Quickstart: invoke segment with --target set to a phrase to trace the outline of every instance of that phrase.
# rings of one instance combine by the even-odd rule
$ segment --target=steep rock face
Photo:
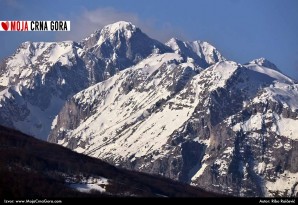
[[[83,153],[106,160],[111,163],[131,169],[157,174],[199,186],[205,189],[240,196],[268,196],[283,195],[292,196],[297,194],[296,186],[298,181],[296,158],[297,154],[298,112],[297,107],[298,87],[292,80],[275,70],[251,63],[245,66],[229,61],[220,62],[213,65],[204,70],[196,67],[180,55],[167,54],[152,56],[131,68],[122,72],[108,80],[82,91],[69,100],[58,116],[58,121],[50,136],[49,140]],[[172,88],[177,87],[177,76],[183,73],[186,77],[184,82],[178,90]],[[68,115],[74,113],[73,117]]]

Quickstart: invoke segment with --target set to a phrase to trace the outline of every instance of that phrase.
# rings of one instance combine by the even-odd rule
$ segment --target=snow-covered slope
[[[49,140],[70,148],[79,152],[103,159],[111,163],[131,169],[157,174],[196,185],[209,190],[241,196],[247,196],[296,195],[296,191],[298,165],[296,161],[298,154],[297,146],[298,142],[297,133],[298,113],[296,101],[298,96],[297,85],[290,79],[278,71],[253,63],[246,65],[242,65],[229,61],[221,61],[203,70],[183,54],[155,54],[142,61],[138,64],[119,73],[108,80],[80,92],[68,101],[57,117],[57,123],[50,136]],[[285,187],[276,185],[282,180],[289,184]]]
[[[5,86],[15,84],[22,80],[27,79],[32,75],[33,76],[37,74],[43,74],[47,73],[51,66],[57,63],[63,66],[68,66],[72,65],[72,59],[74,61],[75,53],[80,52],[80,48],[76,47],[75,42],[70,42],[50,43],[40,42],[38,43],[26,42],[21,45],[17,50],[15,54],[7,59],[4,63],[5,64],[0,71],[1,72],[0,85]],[[27,80],[23,85],[27,85],[30,83],[34,83]]]
[[[73,135],[77,136],[81,136],[80,141],[89,140],[101,134],[100,143],[94,143],[94,146],[89,146],[88,150],[96,150],[98,145],[105,144],[110,144],[110,149],[121,153],[125,156],[130,153],[143,149],[145,154],[148,150],[143,145],[152,141],[157,147],[163,144],[158,131],[164,124],[158,123],[164,119],[151,119],[150,115],[171,97],[175,93],[183,88],[191,77],[196,74],[198,68],[192,63],[183,62],[183,58],[179,54],[171,53],[165,54],[154,54],[140,63],[117,74],[108,80],[93,86],[75,95],[67,105],[69,109],[73,109],[72,104],[78,104],[83,107],[73,111],[65,110],[66,112],[58,117],[57,125],[59,126],[58,135],[64,132],[62,123],[69,121],[67,119],[84,117],[86,123],[79,123],[77,128],[73,131]],[[136,129],[140,126],[140,122],[143,122],[139,132],[129,132],[121,133],[125,136],[120,141],[125,140],[125,145],[123,149],[115,143],[113,137],[124,130],[129,125]],[[142,136],[142,133],[149,133],[152,128],[152,133],[146,137],[145,143],[138,139]],[[89,105],[96,107],[96,113],[88,118],[90,109]],[[172,131],[177,127],[168,124],[168,132]],[[153,122],[144,121],[149,117]],[[177,125],[179,125],[179,121],[176,121]],[[129,146],[134,143],[135,146]],[[52,136],[56,136],[56,133]],[[131,147],[131,149],[126,148]]]
[[[86,53],[77,43],[73,42],[46,43],[42,42],[38,43],[24,42],[15,53],[15,54],[4,61],[0,69],[0,82],[2,86],[2,90],[0,96],[0,124],[21,130],[26,133],[36,136],[42,136],[45,140],[50,130],[50,125],[55,116],[60,110],[67,98],[73,94],[103,79],[100,63],[96,56],[90,53]]]

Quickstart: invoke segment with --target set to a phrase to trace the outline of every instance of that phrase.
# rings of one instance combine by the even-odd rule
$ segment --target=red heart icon
[[[9,27],[9,22],[8,21],[6,22],[2,22],[1,25],[4,30],[7,31]]]

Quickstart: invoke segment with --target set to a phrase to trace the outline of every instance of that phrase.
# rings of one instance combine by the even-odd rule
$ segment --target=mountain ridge
[[[89,37],[78,43],[73,41],[53,42],[24,42],[13,55],[5,59],[0,65],[0,83],[2,94],[1,100],[3,105],[0,108],[0,124],[7,126],[16,128],[28,134],[41,137],[45,140],[49,135],[51,121],[53,121],[67,99],[76,93],[90,86],[107,79],[119,71],[135,64],[141,60],[146,58],[153,53],[159,53],[172,52],[171,48],[147,36],[140,29],[128,22],[117,22],[98,30]]]

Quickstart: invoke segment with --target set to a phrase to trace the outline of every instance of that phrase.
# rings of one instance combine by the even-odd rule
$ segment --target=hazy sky
[[[150,36],[164,42],[173,36],[185,40],[202,40],[207,41],[215,46],[227,59],[236,61],[240,63],[245,63],[255,58],[264,57],[276,64],[283,72],[292,77],[298,79],[298,0],[152,0],[148,1],[142,0],[68,0],[64,1],[52,0],[0,0],[0,20],[71,20],[71,32],[0,32],[0,58],[11,55],[20,44],[25,41],[37,41],[80,40],[88,36],[95,30],[107,24],[120,20],[132,21]]]

